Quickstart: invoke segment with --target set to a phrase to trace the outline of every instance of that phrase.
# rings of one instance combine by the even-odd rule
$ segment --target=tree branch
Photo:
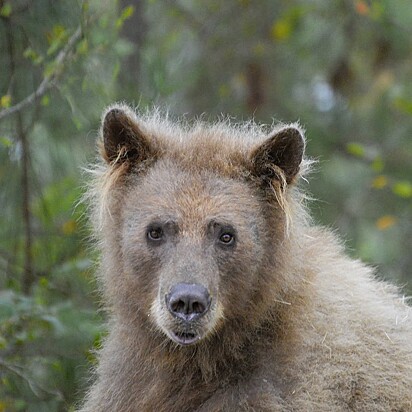
[[[56,79],[61,72],[61,68],[63,67],[63,63],[67,60],[70,52],[78,41],[82,38],[82,28],[83,27],[79,26],[70,38],[65,46],[59,53],[56,58],[54,62],[56,68],[50,75],[46,75],[36,90],[31,94],[21,101],[15,105],[9,108],[4,109],[0,111],[0,120],[6,117],[19,112],[28,106],[32,104],[46,93],[53,85],[54,80]]]
[[[25,381],[26,381],[32,391],[36,397],[42,399],[44,394],[55,396],[59,399],[65,399],[60,391],[47,389],[42,386],[34,381],[27,375],[23,372],[23,368],[19,366],[8,363],[5,359],[0,358],[0,366],[7,370],[8,370],[18,376]]]

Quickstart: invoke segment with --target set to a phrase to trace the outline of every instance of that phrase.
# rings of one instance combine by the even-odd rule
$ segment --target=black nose
[[[178,283],[172,288],[170,293],[166,297],[166,302],[168,309],[172,315],[186,321],[190,321],[198,318],[205,314],[208,310],[210,305],[210,296],[206,288],[201,285],[197,284]]]

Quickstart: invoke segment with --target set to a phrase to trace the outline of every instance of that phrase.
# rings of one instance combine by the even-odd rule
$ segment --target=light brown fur
[[[298,125],[271,128],[279,156],[270,153],[272,144],[265,130],[252,123],[232,126],[226,120],[210,126],[201,122],[190,125],[172,122],[157,112],[137,115],[125,105],[109,108],[103,119],[101,152],[105,161],[92,171],[94,178],[88,193],[91,215],[102,256],[99,277],[109,318],[109,334],[100,352],[95,381],[81,411],[158,411],[404,411],[412,411],[412,332],[411,309],[395,288],[376,280],[370,268],[345,256],[343,249],[331,232],[313,225],[306,212],[304,196],[295,184],[311,162],[294,158],[294,152],[303,148],[293,134],[303,134]],[[180,346],[167,335],[175,325],[162,300],[174,283],[183,281],[206,284],[212,295],[212,308],[195,327],[202,338],[193,345]],[[205,225],[211,219],[230,221],[237,230],[238,244],[233,250],[219,248],[210,239]],[[144,236],[148,221],[167,218],[176,223],[178,231],[170,235],[169,245],[151,247]],[[284,142],[295,141],[297,146],[287,147],[279,143],[282,130],[288,130]]]

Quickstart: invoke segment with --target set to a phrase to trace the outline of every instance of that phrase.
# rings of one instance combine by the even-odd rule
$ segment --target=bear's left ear
[[[278,179],[281,183],[285,181],[288,184],[292,183],[299,171],[303,157],[305,146],[305,140],[302,132],[299,128],[292,126],[287,126],[272,135],[252,152],[251,156],[252,166],[252,173],[264,181],[269,181],[273,179]]]

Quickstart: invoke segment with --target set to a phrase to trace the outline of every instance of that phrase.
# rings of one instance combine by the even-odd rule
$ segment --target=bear
[[[373,270],[359,261],[347,257],[341,242],[331,230],[315,225],[308,212],[307,197],[299,184],[310,169],[312,161],[306,158],[304,132],[300,124],[259,125],[252,121],[234,124],[225,118],[215,122],[174,120],[156,108],[140,113],[123,103],[108,108],[103,115],[100,136],[100,160],[90,170],[92,176],[86,196],[101,260],[97,277],[108,319],[108,334],[99,350],[94,382],[80,407],[81,412],[114,411],[125,412],[302,411],[412,411],[412,333],[411,308],[397,288],[376,279]]]

